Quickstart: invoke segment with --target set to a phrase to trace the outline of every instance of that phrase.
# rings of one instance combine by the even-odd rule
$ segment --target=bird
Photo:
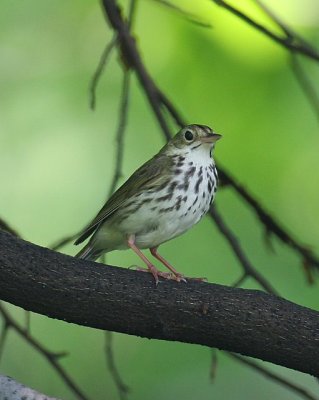
[[[218,180],[218,174],[212,154],[216,143],[222,136],[206,125],[192,124],[184,127],[152,158],[135,171],[111,196],[89,225],[82,231],[75,243],[75,246],[90,238],[88,242],[76,256],[80,258],[93,261],[97,260],[102,254],[115,250],[132,249],[148,267],[137,270],[149,272],[154,276],[156,286],[159,282],[159,277],[166,279],[172,279],[178,282],[187,282],[186,277],[175,269],[171,264],[158,253],[158,246],[184,233],[201,220],[208,211],[214,199],[217,190]],[[164,265],[168,268],[169,272],[159,271],[140,249],[149,249],[151,254]]]

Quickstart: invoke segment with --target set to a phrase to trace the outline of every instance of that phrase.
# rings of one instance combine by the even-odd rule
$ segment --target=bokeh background
[[[115,159],[115,137],[122,71],[115,52],[98,86],[96,111],[92,112],[88,105],[88,85],[105,44],[112,36],[97,1],[69,0],[65,2],[1,0],[0,27],[0,215],[27,240],[45,246],[84,227],[103,204],[111,182]],[[288,52],[208,0],[173,2],[213,27],[205,28],[190,22],[181,14],[151,0],[139,0],[134,31],[145,62],[159,86],[165,91],[188,121],[212,126],[224,136],[216,148],[216,160],[250,190],[292,235],[318,253],[319,188],[317,176],[319,140],[318,120],[291,71]],[[130,399],[193,399],[268,398],[297,399],[296,395],[219,353],[216,377],[212,384],[209,377],[211,350],[199,346],[149,340],[117,334],[113,337],[116,361],[123,378],[131,388]],[[263,231],[251,210],[228,188],[219,191],[216,203],[227,222],[231,226],[254,265],[267,277],[283,297],[308,307],[319,309],[318,281],[312,286],[307,285],[299,256],[276,240],[272,240],[273,252],[264,244]],[[103,332],[53,320],[33,314],[31,318],[31,333],[52,350],[70,352],[62,363],[91,399],[117,399],[116,389],[105,364]],[[227,244],[210,219],[206,218],[189,232],[162,247],[162,254],[187,275],[206,276],[209,281],[230,285],[240,276],[241,268]],[[0,371],[49,395],[72,400],[76,398],[42,357],[14,334],[10,333],[1,360]],[[123,180],[165,144],[159,127],[135,78],[133,80],[124,152]],[[273,0],[265,2],[282,18],[316,46],[319,38],[319,9],[315,0]],[[318,384],[312,377],[274,366],[265,365],[318,394]],[[113,252],[106,257],[109,263],[126,267],[139,262],[133,252]],[[248,0],[239,3],[243,10],[271,28],[276,29],[254,4]],[[319,66],[304,59],[305,70],[318,92]],[[25,318],[23,310],[8,306],[21,323]],[[79,249],[69,244],[62,251],[74,255]],[[258,287],[253,281],[247,281],[245,287]]]

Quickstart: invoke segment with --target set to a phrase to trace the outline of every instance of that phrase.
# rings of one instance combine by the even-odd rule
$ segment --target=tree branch
[[[144,66],[136,46],[136,43],[129,30],[129,24],[122,19],[120,10],[113,0],[102,0],[103,10],[105,11],[106,17],[112,26],[113,30],[118,33],[118,39],[121,47],[121,51],[125,64],[135,70],[138,78],[141,84],[145,89],[145,93],[156,117],[167,139],[170,139],[171,135],[169,128],[163,116],[160,108],[161,108],[160,94],[153,80]]]
[[[57,398],[49,397],[47,395],[39,393],[39,392],[28,387],[22,384],[7,376],[0,375],[0,400],[55,400],[59,400]]]
[[[89,100],[90,108],[95,111],[96,99],[96,90],[98,83],[112,52],[116,44],[117,40],[117,36],[115,35],[114,35],[111,40],[106,46],[102,54],[98,65],[94,73],[90,83],[89,90]]]
[[[258,31],[267,36],[275,42],[279,44],[293,53],[299,53],[312,59],[319,62],[319,55],[318,51],[305,41],[298,36],[288,34],[288,32],[292,33],[292,31],[285,27],[284,31],[287,35],[284,37],[280,36],[269,30],[265,27],[242,12],[230,4],[223,0],[211,0],[216,4],[224,8],[254,28]],[[274,18],[272,13],[272,18],[279,26],[279,20]],[[282,29],[285,25],[280,24]],[[267,7],[267,11],[269,15],[269,10]],[[261,4],[259,1],[259,5]]]
[[[164,106],[179,126],[185,126],[187,123],[164,93],[158,88],[146,68],[142,60],[135,41],[129,31],[127,23],[123,19],[117,4],[114,0],[102,0],[103,9],[113,29],[117,32],[120,42],[122,55],[128,65],[134,70],[147,97],[164,134],[167,140],[171,137],[168,126],[162,112]],[[224,169],[219,166],[218,169],[221,180],[223,184],[232,186],[236,191],[254,210],[262,223],[269,233],[273,233],[283,242],[289,246],[301,255],[306,267],[310,267],[319,268],[319,259],[315,256],[311,250],[301,244],[296,240],[284,229],[279,225],[269,213],[265,211],[258,201],[245,189],[234,180]],[[212,0],[225,7],[226,2],[219,0]],[[298,40],[305,46],[305,41],[298,37]],[[58,243],[59,247],[65,243],[65,242]],[[309,44],[305,48],[310,49]],[[248,17],[248,24],[250,20]]]
[[[79,399],[84,400],[88,400],[88,398],[73,380],[67,372],[60,362],[60,358],[68,355],[65,352],[55,353],[49,350],[36,339],[26,330],[19,325],[10,315],[5,309],[1,303],[0,305],[0,313],[4,320],[5,325],[7,330],[11,329],[20,336],[31,346],[43,356],[57,373],[64,382],[69,388]],[[2,292],[1,287],[0,289],[0,295]],[[1,394],[1,388],[0,391]]]
[[[312,107],[319,122],[319,97],[313,83],[311,81],[305,72],[301,63],[296,55],[292,55],[291,60],[291,66],[297,80],[302,90],[307,98],[309,103]]]
[[[251,360],[247,358],[236,354],[230,353],[226,353],[227,355],[236,360],[258,372],[263,376],[273,381],[294,392],[305,399],[310,400],[318,400],[318,398],[313,396],[307,389],[305,389],[298,384],[279,375],[275,373],[268,368],[264,367],[255,361]]]
[[[252,277],[266,292],[279,295],[272,286],[266,279],[251,263],[244,252],[239,243],[238,239],[226,224],[214,205],[210,210],[209,213],[215,222],[216,225],[222,234],[228,242],[233,252],[242,266],[244,273],[243,277]],[[238,281],[236,286],[240,285]]]
[[[198,282],[178,283],[164,280],[156,289],[151,275],[77,259],[18,239],[5,232],[0,231],[0,245],[2,250],[0,254],[0,293],[1,299],[35,312],[70,322],[105,330],[110,330],[150,338],[199,344],[235,352],[268,361],[319,377],[319,313],[275,296],[260,291],[231,288],[219,285]]]
[[[223,169],[219,167],[218,169],[219,175],[223,185],[228,185],[236,191],[254,211],[262,224],[266,228],[266,233],[275,235],[279,239],[288,246],[295,250],[303,259],[306,264],[313,268],[319,269],[319,259],[313,253],[311,249],[301,244],[288,233],[275,219],[269,212],[265,210],[261,204],[240,184]]]

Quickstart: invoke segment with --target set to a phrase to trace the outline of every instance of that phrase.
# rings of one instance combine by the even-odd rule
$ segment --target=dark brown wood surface
[[[28,310],[62,320],[99,329],[115,331],[149,338],[193,343],[240,353],[311,374],[319,378],[319,313],[275,296],[260,291],[227,287],[215,284],[198,282],[178,283],[171,281],[162,281],[156,288],[151,274],[80,260],[27,242],[0,230],[0,299],[4,300]]]

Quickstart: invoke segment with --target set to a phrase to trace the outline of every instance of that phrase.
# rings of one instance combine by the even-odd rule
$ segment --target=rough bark
[[[0,375],[0,400],[59,400],[59,399],[47,396],[47,395],[39,393],[39,392],[28,387],[7,376]]]
[[[169,281],[162,281],[156,288],[151,275],[131,270],[81,260],[26,242],[0,230],[0,299],[4,300],[28,310],[69,322],[105,330],[110,330],[144,337],[198,344],[240,353],[314,375],[319,377],[319,313],[286,300],[260,291],[234,288],[213,284],[196,282],[180,283]]]

